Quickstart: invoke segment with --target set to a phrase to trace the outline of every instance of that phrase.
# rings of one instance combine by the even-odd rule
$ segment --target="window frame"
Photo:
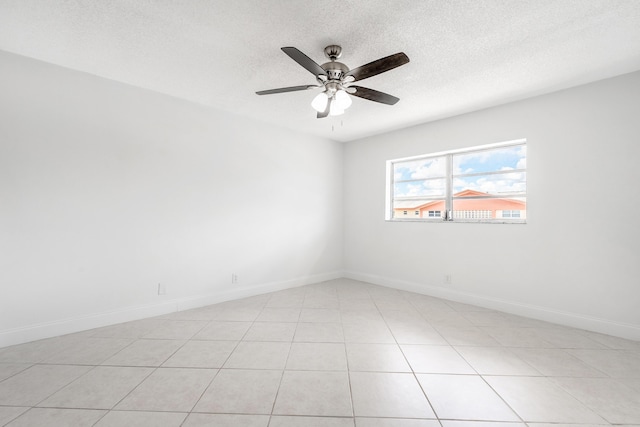
[[[502,170],[461,174],[454,175],[454,156],[458,155],[475,153],[509,147],[520,146],[526,147],[528,156],[527,138],[464,148],[389,160],[386,164],[385,220],[393,222],[446,222],[469,223],[514,224],[527,224],[526,188],[527,168],[510,170],[506,172]],[[501,199],[519,197],[524,197],[519,193],[506,193],[498,195],[478,196],[467,196],[457,197],[453,194],[454,188],[454,178],[461,177],[506,174],[509,173],[525,173],[525,189],[524,194],[525,204],[524,214],[517,217],[481,218],[461,218],[453,212],[454,200],[471,199]],[[433,217],[421,214],[417,217],[394,217],[394,189],[396,184],[394,173],[396,164],[437,158],[445,158],[445,186],[444,197],[431,195],[415,197],[420,200],[444,200],[445,207],[440,217]],[[441,177],[429,177],[420,179],[402,180],[402,182],[421,181],[444,179]],[[504,209],[512,211],[515,209]]]

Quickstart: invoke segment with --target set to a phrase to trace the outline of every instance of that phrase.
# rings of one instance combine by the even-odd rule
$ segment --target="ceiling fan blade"
[[[319,112],[317,113],[317,117],[318,119],[327,117],[329,115],[332,98],[329,98],[324,112]]]
[[[405,64],[409,62],[409,59],[405,53],[400,52],[395,54],[382,58],[351,70],[346,73],[346,76],[353,76],[357,80],[361,80],[380,74]]]
[[[265,95],[272,94],[289,92],[306,90],[311,89],[317,88],[320,86],[312,85],[300,85],[302,86],[297,86],[281,88],[273,89],[269,90],[257,91],[256,94],[261,95]]]
[[[395,105],[399,100],[399,98],[393,96],[385,93],[364,87],[358,86],[352,86],[349,88],[354,88],[357,90],[351,95],[355,96],[372,101],[381,103],[389,105]]]
[[[281,50],[289,56],[295,61],[310,72],[315,76],[322,75],[327,75],[326,71],[318,64],[295,47],[282,47]]]

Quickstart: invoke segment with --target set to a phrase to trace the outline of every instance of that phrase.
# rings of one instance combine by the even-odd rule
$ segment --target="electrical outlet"
[[[231,283],[233,284],[237,284],[238,282],[238,275],[234,273],[233,273],[231,277]]]
[[[452,284],[452,275],[450,274],[446,274],[444,277],[444,283],[449,285]]]
[[[159,283],[158,282],[158,286],[157,291],[158,295],[166,295],[167,291],[167,288],[165,284]]]

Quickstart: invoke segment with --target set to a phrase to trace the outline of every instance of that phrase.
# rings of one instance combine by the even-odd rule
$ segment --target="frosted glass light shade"
[[[330,108],[329,115],[332,116],[336,116],[344,114],[344,112],[345,110],[340,108],[335,100],[331,103]]]
[[[345,110],[352,104],[352,101],[349,95],[343,90],[338,90],[335,95],[334,105],[335,104],[336,104],[338,109]]]
[[[319,112],[323,112],[325,111],[327,106],[328,98],[327,94],[325,92],[321,92],[314,98],[311,104],[311,105],[315,110]]]

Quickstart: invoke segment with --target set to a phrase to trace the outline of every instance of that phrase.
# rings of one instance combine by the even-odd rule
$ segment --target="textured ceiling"
[[[342,141],[351,140],[634,71],[640,69],[640,0],[320,0],[0,0],[0,49],[218,108],[308,133]],[[315,78],[281,51],[282,46],[295,46],[320,64],[326,61],[322,49],[330,43],[343,46],[342,62],[352,68],[400,51],[406,52],[412,62],[359,84],[400,97],[400,102],[393,107],[357,98],[343,116],[317,120],[310,103],[316,91],[304,91],[257,97],[254,91],[315,83]]]

